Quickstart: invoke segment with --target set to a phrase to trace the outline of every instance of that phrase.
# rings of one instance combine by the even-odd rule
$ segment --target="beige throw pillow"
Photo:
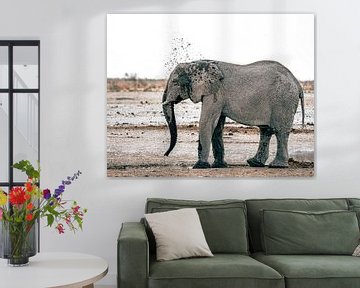
[[[145,214],[145,217],[155,237],[156,243],[157,260],[160,261],[170,260],[182,258],[206,256],[213,256],[206,241],[202,228],[198,214],[195,208],[186,208],[177,210],[159,213]]]
[[[360,243],[355,249],[352,255],[353,256],[360,257]]]

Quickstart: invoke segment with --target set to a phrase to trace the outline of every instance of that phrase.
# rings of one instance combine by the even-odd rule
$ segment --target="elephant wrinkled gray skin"
[[[177,142],[177,130],[174,109],[174,105],[185,99],[190,98],[193,103],[202,102],[201,114],[199,124],[198,162],[192,168],[218,168],[227,167],[224,156],[223,130],[226,117],[243,124],[260,127],[260,139],[258,149],[254,157],[247,160],[249,165],[255,167],[264,167],[269,155],[269,144],[271,136],[275,134],[277,141],[277,150],[275,158],[268,167],[281,168],[288,167],[288,139],[300,98],[302,111],[302,121],[304,125],[304,106],[303,91],[298,81],[289,70],[278,62],[270,61],[261,61],[246,65],[239,65],[217,61],[207,60],[200,60],[189,63],[178,64],[169,77],[162,101],[164,114],[170,130],[171,141],[170,146],[165,156],[169,155]],[[209,153],[211,143],[213,148],[214,162],[211,166],[208,162]]]

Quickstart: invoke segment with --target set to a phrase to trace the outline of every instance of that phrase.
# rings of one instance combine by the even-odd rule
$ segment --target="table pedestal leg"
[[[90,284],[86,286],[83,286],[83,288],[94,288],[94,284]]]

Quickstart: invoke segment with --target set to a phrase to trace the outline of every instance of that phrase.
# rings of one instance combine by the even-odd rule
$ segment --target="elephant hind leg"
[[[213,134],[212,139],[212,146],[213,150],[214,162],[212,165],[213,168],[223,168],[227,167],[227,163],[224,160],[224,150],[223,135],[223,131],[226,117],[223,115],[221,115],[218,122]]]
[[[288,144],[289,132],[276,132],[275,135],[276,135],[277,143],[277,150],[275,158],[269,165],[270,168],[288,168],[288,158],[289,160],[288,151]]]
[[[269,155],[269,145],[271,137],[274,133],[273,129],[269,127],[260,127],[260,139],[258,148],[257,152],[254,157],[251,158],[247,160],[247,163],[252,167],[264,167]]]

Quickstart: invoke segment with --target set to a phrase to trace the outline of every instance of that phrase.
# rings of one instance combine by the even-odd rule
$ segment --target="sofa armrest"
[[[146,234],[144,224],[134,222],[123,223],[119,234],[117,245],[118,259],[117,258],[118,288],[145,288],[148,286],[149,262],[149,248],[148,239]]]

